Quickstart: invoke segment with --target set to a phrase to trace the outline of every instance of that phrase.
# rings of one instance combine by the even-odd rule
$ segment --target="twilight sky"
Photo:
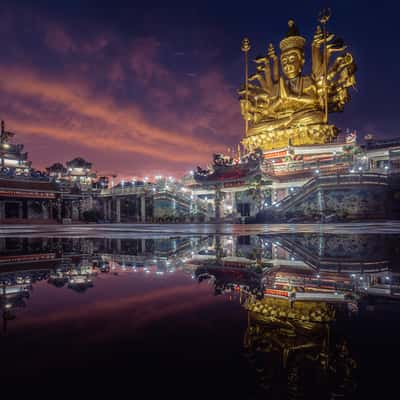
[[[92,162],[99,173],[118,173],[122,177],[167,174],[179,177],[197,165],[207,165],[213,153],[237,144],[244,133],[236,91],[243,79],[243,56],[239,49],[242,38],[248,35],[252,45],[251,58],[265,52],[270,41],[276,46],[287,30],[287,19],[294,18],[307,42],[308,51],[317,22],[316,17],[324,2],[318,1],[254,2],[186,2],[184,6],[168,2],[144,1],[137,5],[138,1],[77,1],[73,0],[43,1],[2,1],[0,5],[0,118],[5,119],[9,129],[17,133],[16,141],[25,145],[35,168],[43,168],[57,161],[64,162],[79,155]],[[358,64],[357,91],[351,91],[352,101],[343,113],[332,118],[340,128],[356,129],[360,137],[370,132],[381,138],[398,136],[398,105],[400,56],[397,6],[395,2],[381,1],[371,4],[359,1],[330,1],[333,14],[329,29],[345,39]]]

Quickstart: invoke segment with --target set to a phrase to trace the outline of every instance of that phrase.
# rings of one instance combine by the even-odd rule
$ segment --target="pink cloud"
[[[94,28],[83,38],[63,24],[47,21],[41,17],[34,29],[45,34],[45,46],[58,53],[58,60],[62,60],[62,69],[41,70],[41,65],[35,62],[16,65],[10,64],[0,66],[0,105],[11,128],[23,137],[35,136],[38,141],[64,142],[69,141],[69,147],[82,146],[88,154],[94,154],[101,164],[94,167],[99,170],[114,170],[113,165],[117,167],[117,172],[128,174],[134,169],[137,175],[146,174],[149,168],[153,171],[185,172],[196,165],[208,163],[213,152],[223,151],[229,145],[240,140],[242,123],[236,98],[236,89],[227,83],[221,70],[213,66],[205,71],[198,71],[190,78],[162,62],[163,54],[174,51],[154,37],[138,37],[130,41],[110,31],[99,33]],[[62,145],[51,150],[55,160],[73,158],[74,154],[64,155]],[[35,164],[41,162],[42,156],[29,152]],[[128,167],[124,168],[121,161],[130,155]],[[96,152],[104,152],[104,156],[98,158]]]

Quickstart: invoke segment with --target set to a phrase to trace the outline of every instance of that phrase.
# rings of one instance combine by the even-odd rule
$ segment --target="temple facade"
[[[332,209],[341,209],[341,216],[356,218],[384,218],[388,216],[387,203],[395,212],[397,195],[400,190],[398,175],[400,168],[400,139],[376,140],[369,135],[362,144],[357,143],[356,135],[351,133],[330,143],[298,146],[290,145],[281,148],[265,150],[259,149],[241,154],[215,154],[211,165],[204,169],[199,167],[181,180],[159,177],[138,181],[122,181],[112,186],[106,176],[96,177],[92,170],[92,164],[79,156],[65,164],[55,163],[42,172],[33,168],[22,145],[10,143],[13,133],[6,131],[3,122],[1,139],[0,200],[0,223],[63,223],[86,222],[125,223],[150,222],[238,222],[249,221],[264,213],[273,213],[276,221],[289,221],[294,218],[308,220],[332,213]]]
[[[360,182],[369,174],[373,174],[378,181],[383,184],[388,178],[398,176],[400,169],[400,138],[389,140],[370,140],[362,144],[358,143],[354,134],[349,134],[342,140],[337,140],[332,143],[301,146],[288,146],[277,149],[251,152],[242,156],[238,154],[225,156],[220,154],[214,156],[213,162],[206,170],[199,167],[191,174],[185,177],[185,183],[193,191],[194,195],[208,199],[215,211],[215,216],[226,220],[239,221],[248,217],[253,217],[266,210],[274,210],[290,198],[295,198],[297,193],[316,180],[328,177],[338,178],[338,183],[334,190],[345,188],[345,180],[356,180]],[[368,185],[364,186],[368,191]]]

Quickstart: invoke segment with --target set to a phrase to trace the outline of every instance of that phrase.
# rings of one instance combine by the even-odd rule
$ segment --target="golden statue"
[[[293,20],[289,20],[287,33],[280,43],[280,60],[276,54],[273,45],[269,45],[266,56],[254,60],[257,66],[257,72],[249,77],[247,73],[247,56],[250,46],[248,39],[243,39],[242,50],[245,54],[246,72],[244,89],[239,92],[240,96],[241,111],[246,123],[246,135],[242,142],[249,151],[258,148],[265,150],[293,145],[307,145],[328,143],[337,136],[338,130],[335,126],[328,124],[328,113],[342,111],[349,99],[348,88],[354,86],[356,66],[351,53],[346,53],[331,60],[334,53],[343,52],[346,48],[342,40],[327,32],[326,25],[331,13],[325,12],[319,17],[323,28],[318,26],[311,45],[312,65],[311,75],[303,75],[303,69],[305,61],[304,50],[306,39],[301,36]]]

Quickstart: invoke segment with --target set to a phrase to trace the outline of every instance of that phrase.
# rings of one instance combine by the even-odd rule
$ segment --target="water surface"
[[[71,227],[66,230],[32,227],[7,230],[0,239],[0,302],[2,317],[0,342],[2,379],[10,384],[54,384],[71,389],[76,381],[94,393],[106,388],[127,388],[151,398],[159,397],[160,387],[168,397],[180,398],[194,396],[256,399],[331,398],[366,398],[396,388],[396,370],[389,361],[399,357],[400,272],[398,267],[400,235],[383,223],[373,234],[370,227],[355,225],[341,230],[286,227],[267,234],[264,228],[229,227],[222,236],[207,228],[197,230],[145,227],[143,231],[114,226],[105,231],[82,227]]]

